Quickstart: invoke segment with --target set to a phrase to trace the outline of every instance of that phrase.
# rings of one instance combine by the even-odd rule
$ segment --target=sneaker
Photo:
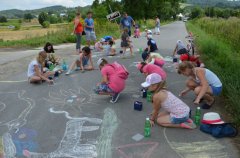
[[[179,125],[183,128],[190,129],[195,129],[196,127],[195,123],[191,123],[185,122],[183,123],[182,123]]]
[[[110,101],[112,103],[116,103],[118,99],[120,94],[119,93],[115,93],[112,97]]]
[[[66,75],[70,75],[72,72],[73,71],[68,71],[64,74]]]

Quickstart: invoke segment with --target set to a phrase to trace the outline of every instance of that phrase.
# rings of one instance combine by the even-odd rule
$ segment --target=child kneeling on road
[[[116,62],[109,64],[106,59],[102,58],[101,58],[97,61],[97,65],[99,66],[102,76],[102,81],[96,87],[94,91],[98,94],[101,95],[109,95],[112,97],[110,101],[112,103],[116,103],[119,97],[120,92],[124,90],[125,86],[125,81],[127,78],[129,73],[128,72],[124,66],[119,64]]]
[[[148,75],[145,82],[141,84],[143,88],[148,88],[148,91],[154,92],[153,93],[152,101],[153,105],[153,110],[150,118],[150,122],[152,126],[153,126],[156,121],[159,125],[166,127],[171,127],[182,128],[193,129],[197,127],[189,117],[190,108],[182,101],[165,88],[165,81],[162,80],[161,76],[155,73],[152,74]],[[158,112],[162,107],[165,111]]]

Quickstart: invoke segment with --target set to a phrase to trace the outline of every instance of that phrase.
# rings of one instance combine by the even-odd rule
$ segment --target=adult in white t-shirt
[[[46,60],[47,55],[45,51],[41,51],[41,53],[40,51],[36,59],[36,60],[31,61],[29,65],[28,66],[28,70],[27,74],[29,82],[32,83],[36,83],[41,81],[44,80],[51,84],[53,83],[53,81],[47,78],[51,75],[54,75],[54,72],[49,72],[43,73],[43,67],[45,63],[45,58]]]

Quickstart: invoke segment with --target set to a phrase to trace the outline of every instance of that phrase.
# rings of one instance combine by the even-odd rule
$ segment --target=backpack
[[[117,76],[122,79],[126,80],[128,77],[129,73],[127,69],[126,70],[125,66],[120,64],[115,61],[113,64],[108,64],[111,66],[115,69],[116,73]]]
[[[232,123],[225,123],[223,124],[211,124],[213,125],[207,124],[201,124],[200,129],[203,132],[210,134],[215,137],[217,138],[228,137],[234,137],[238,135],[238,131],[237,128],[234,127]]]

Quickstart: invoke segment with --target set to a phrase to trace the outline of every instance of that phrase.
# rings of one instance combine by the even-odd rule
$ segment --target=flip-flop
[[[210,109],[215,102],[215,98],[212,103],[213,104],[208,105],[210,104],[205,103],[200,107],[203,109]]]

